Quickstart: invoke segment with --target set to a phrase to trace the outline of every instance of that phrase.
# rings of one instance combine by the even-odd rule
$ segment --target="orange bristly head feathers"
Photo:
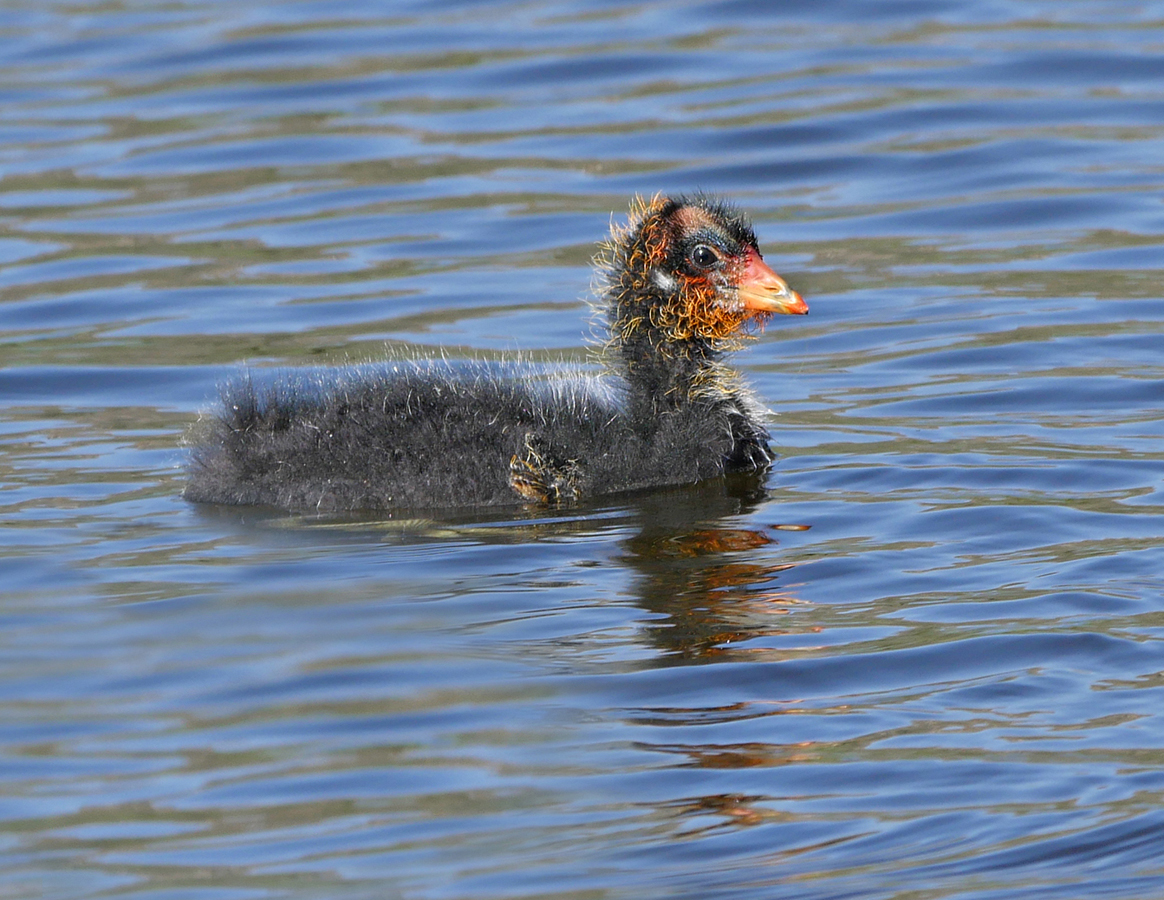
[[[696,341],[712,350],[727,349],[739,341],[749,323],[761,323],[774,313],[801,314],[808,312],[804,300],[763,262],[753,230],[745,217],[734,208],[702,196],[669,199],[657,194],[648,201],[636,197],[626,227],[614,226],[600,263],[608,279],[607,299],[611,302],[612,340],[616,343],[632,339],[644,330],[657,351],[669,355]]]

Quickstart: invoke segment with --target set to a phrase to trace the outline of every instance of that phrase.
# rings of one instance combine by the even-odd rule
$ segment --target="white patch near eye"
[[[652,274],[652,279],[658,287],[665,291],[674,291],[678,285],[677,278],[659,268],[656,268]]]

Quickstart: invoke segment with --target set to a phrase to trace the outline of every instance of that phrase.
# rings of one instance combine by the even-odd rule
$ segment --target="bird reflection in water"
[[[779,532],[802,532],[811,526],[800,524],[776,524],[754,527],[749,523],[764,502],[763,479],[741,475],[690,488],[645,497],[637,504],[642,530],[625,542],[625,562],[638,573],[638,604],[661,617],[646,626],[648,637],[672,662],[691,663],[745,659],[778,652],[763,640],[776,635],[820,631],[815,621],[801,624],[796,614],[809,608],[785,582],[796,564],[773,558]],[[655,805],[657,812],[672,819],[686,836],[762,825],[795,818],[767,796],[728,792],[671,799]],[[638,742],[638,748],[684,759],[679,766],[712,769],[770,768],[809,760],[819,752],[813,742],[781,744],[777,743],[690,744]],[[760,715],[794,714],[799,711],[798,697],[781,697],[763,705],[742,701],[714,708],[642,708],[630,714],[636,725],[663,728],[708,725]]]
[[[764,495],[760,478],[742,474],[692,487],[644,496],[636,506],[642,525],[640,532],[626,541],[624,562],[639,575],[637,591],[641,607],[664,617],[647,626],[651,641],[669,655],[695,660],[749,652],[740,645],[765,635],[788,632],[787,615],[802,603],[788,588],[775,585],[795,566],[787,561],[773,561],[771,550],[778,542],[771,527],[758,528],[740,524],[740,519],[757,510]]]

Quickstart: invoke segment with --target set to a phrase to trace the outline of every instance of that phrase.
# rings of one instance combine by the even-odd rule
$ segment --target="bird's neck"
[[[666,305],[666,298],[651,296],[651,286],[634,276],[634,269],[626,266],[621,273],[621,279],[613,285],[607,295],[610,336],[607,359],[625,378],[635,403],[647,403],[655,413],[679,407],[690,401],[705,372],[716,363],[722,353],[707,341],[692,337],[678,339],[666,329],[671,317],[658,314]]]
[[[636,402],[647,403],[656,412],[677,408],[693,401],[708,385],[710,377],[720,368],[717,363],[721,354],[703,343],[694,341],[675,342],[667,341],[652,328],[639,326],[627,333],[615,334],[611,349]]]
[[[724,449],[724,465],[728,471],[756,471],[767,466],[773,458],[767,444],[769,435],[761,420],[760,411],[734,371],[721,362],[724,351],[711,342],[697,339],[674,341],[651,324],[649,311],[616,303],[611,305],[611,338],[607,348],[607,362],[624,378],[628,388],[627,401],[631,419],[647,431],[656,428],[672,413],[698,406],[701,416],[721,422],[731,442]]]

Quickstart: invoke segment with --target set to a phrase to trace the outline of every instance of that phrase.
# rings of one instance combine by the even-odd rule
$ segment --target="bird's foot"
[[[526,433],[521,451],[512,457],[510,463],[510,484],[517,494],[527,501],[545,505],[568,505],[577,501],[580,495],[579,484],[581,473],[577,460],[567,460],[552,455],[544,440],[534,433]]]
[[[738,442],[726,460],[725,470],[735,472],[758,472],[769,467],[776,457],[765,439],[747,439]]]

